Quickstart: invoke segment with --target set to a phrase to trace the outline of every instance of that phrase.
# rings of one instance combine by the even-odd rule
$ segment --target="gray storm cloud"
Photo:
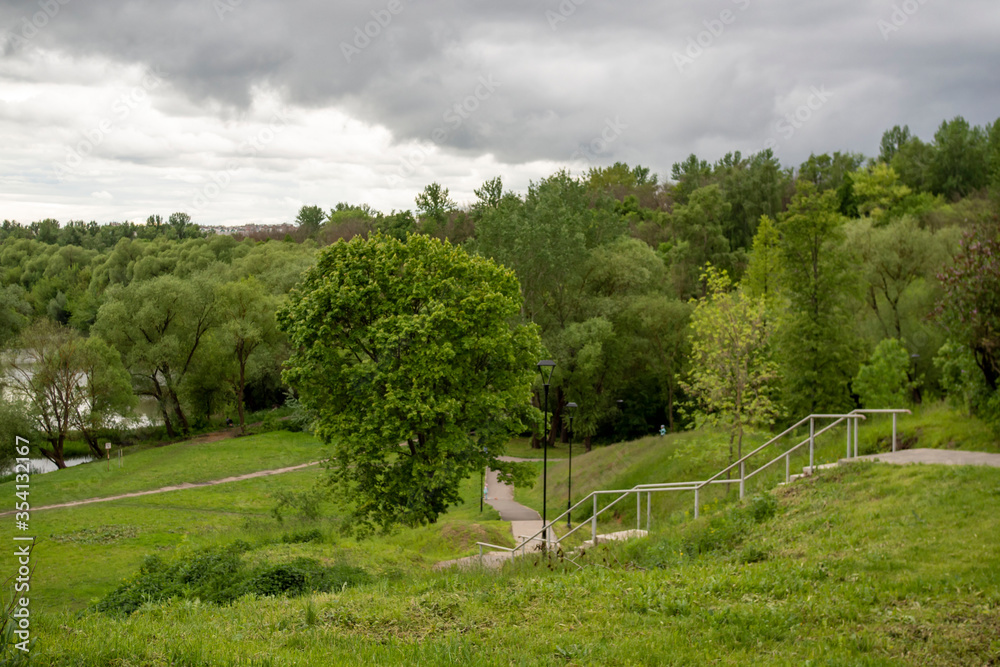
[[[491,154],[505,163],[580,158],[609,161],[620,156],[662,168],[696,150],[711,158],[731,149],[756,150],[772,141],[784,161],[802,159],[808,152],[840,149],[874,151],[882,129],[903,122],[926,134],[944,118],[960,114],[977,123],[993,120],[1000,108],[1000,14],[994,1],[907,0],[900,2],[861,0],[819,4],[793,1],[724,0],[708,3],[646,2],[620,3],[592,0],[499,3],[386,0],[359,3],[259,0],[210,0],[105,2],[100,0],[41,0],[0,3],[0,26],[5,26],[4,57],[15,60],[34,47],[163,69],[174,89],[196,104],[219,105],[220,113],[246,108],[257,88],[277,90],[291,106],[341,108],[356,118],[387,127],[398,141],[422,139],[463,155]],[[807,103],[810,86],[825,86],[832,94],[791,137],[780,129],[783,120]],[[628,126],[610,142],[601,137],[609,121]]]

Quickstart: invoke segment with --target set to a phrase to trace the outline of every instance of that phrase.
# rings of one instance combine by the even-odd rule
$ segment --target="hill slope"
[[[500,573],[434,573],[421,569],[378,576],[372,583],[300,599],[242,598],[226,608],[184,600],[145,606],[128,618],[39,614],[39,658],[46,664],[101,665],[558,664],[744,664],[917,665],[990,664],[1000,659],[1000,472],[989,468],[857,464],[820,475],[644,540],[600,547],[574,560],[528,558]],[[317,555],[332,547],[316,544]]]

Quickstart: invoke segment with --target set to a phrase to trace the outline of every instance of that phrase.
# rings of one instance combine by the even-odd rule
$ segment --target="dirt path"
[[[177,485],[163,487],[156,489],[129,493],[106,497],[93,498],[46,506],[32,507],[32,511],[36,511],[77,506],[82,505],[130,498],[163,493],[172,491],[210,486],[285,473],[294,471],[317,465],[319,461],[290,467],[261,471],[204,482],[196,483],[184,483]],[[14,511],[0,512],[0,516],[6,516],[14,513]]]

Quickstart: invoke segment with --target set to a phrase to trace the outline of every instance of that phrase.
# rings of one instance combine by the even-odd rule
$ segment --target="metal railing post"
[[[743,499],[745,495],[745,463],[741,462],[740,465],[740,499]]]
[[[856,418],[854,428],[854,458],[858,458],[858,436],[860,424]]]
[[[892,417],[892,450],[893,452],[897,451],[897,414],[893,412]]]
[[[845,458],[850,459],[851,457],[851,419],[847,419],[846,424],[847,446]]]
[[[694,518],[696,519],[699,518],[699,489],[695,488]]]
[[[481,567],[483,563],[483,551],[481,543],[479,546],[479,563]]]
[[[595,547],[598,543],[597,532],[597,496],[596,493],[593,497],[593,503],[592,526],[592,543]]]
[[[651,528],[651,503],[652,491],[647,492],[647,533],[649,533]]]
[[[786,484],[790,482],[790,454],[786,453],[785,458],[786,467],[785,476],[785,482]]]
[[[814,472],[813,471],[814,463],[814,445],[815,437],[814,418],[810,416],[810,473]]]
[[[641,492],[636,492],[637,500],[637,525],[636,529],[637,531],[641,530]]]

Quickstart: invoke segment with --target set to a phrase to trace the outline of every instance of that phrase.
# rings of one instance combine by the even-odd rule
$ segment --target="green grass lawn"
[[[651,538],[599,547],[571,560],[528,557],[495,572],[432,571],[434,562],[476,553],[476,540],[512,545],[509,528],[489,506],[480,514],[478,476],[462,483],[462,503],[431,525],[362,540],[340,535],[341,502],[323,501],[321,519],[309,520],[288,512],[280,524],[272,514],[278,492],[317,489],[324,472],[317,467],[276,476],[32,514],[32,533],[38,537],[31,594],[38,664],[68,665],[589,664],[914,664],[989,664],[1000,659],[1000,514],[1000,469],[855,464],[773,491],[778,514],[758,521],[720,488],[703,498],[703,518],[692,522],[690,492],[655,497]],[[126,619],[85,611],[88,605],[134,574],[147,555],[184,559],[207,546],[230,544],[239,539],[252,545],[244,560],[253,564],[285,563],[301,557],[358,567],[370,582],[304,598],[244,598],[222,607],[185,598],[148,605]],[[139,452],[125,459],[127,474],[93,465],[32,478],[32,504],[107,495],[106,487],[125,492],[293,465],[322,457],[320,444],[302,434],[270,433],[205,445],[175,445]],[[598,488],[627,488],[639,483],[703,479],[725,465],[729,443],[723,433],[701,431],[637,440],[573,455],[574,498]],[[900,437],[910,447],[937,446],[998,451],[989,428],[934,405],[900,421]],[[549,469],[549,517],[565,509],[567,461],[554,460]],[[873,419],[862,428],[861,453],[887,448],[890,421]],[[635,526],[635,503],[632,499],[601,518],[601,533]],[[844,455],[844,432],[840,429],[817,442],[818,464]],[[517,500],[541,508],[540,478],[533,488],[517,490]],[[319,541],[288,543],[288,535],[319,528]],[[748,491],[770,488],[785,473],[782,467]],[[767,436],[753,435],[744,442],[747,450]],[[8,553],[0,559],[5,572],[14,566]],[[549,452],[553,459],[565,458],[559,448]],[[807,454],[792,463],[801,469]]]
[[[651,538],[596,548],[574,561],[531,557],[499,573],[432,572],[418,566],[375,578],[372,583],[299,599],[245,598],[225,607],[180,600],[146,607],[125,619],[90,613],[81,616],[38,613],[39,660],[52,665],[392,665],[396,664],[557,665],[767,664],[790,665],[927,665],[990,664],[1000,659],[1000,532],[1000,469],[858,464],[824,473],[774,492],[769,513],[754,514],[763,501],[723,509]]]
[[[123,456],[123,466],[119,468],[118,461],[90,463],[31,477],[31,502],[34,507],[97,497],[104,497],[185,483],[202,482],[264,470],[282,468],[319,460],[324,456],[324,446],[308,434],[280,431],[204,444],[181,443],[139,451]],[[0,483],[0,496],[12,496],[14,482]]]
[[[628,489],[641,484],[706,480],[728,465],[728,436],[722,431],[702,430],[649,437],[612,446],[596,447],[588,454],[574,447],[572,498],[574,504],[593,491],[603,489]],[[1000,442],[991,428],[980,420],[967,417],[941,403],[916,408],[913,415],[900,415],[897,422],[897,440],[902,448],[942,448],[992,452],[1000,452]],[[694,497],[693,491],[654,493],[652,503],[652,522],[668,526],[687,520],[693,515]],[[550,449],[550,459],[548,475],[548,518],[555,518],[567,509],[569,464],[564,451]],[[892,424],[891,416],[871,415],[862,424],[859,436],[859,455],[890,451]],[[835,462],[846,456],[846,429],[841,425],[816,438],[815,460],[816,465]],[[609,532],[636,527],[636,502],[634,496],[622,500],[599,518],[598,532]],[[780,461],[747,483],[747,494],[772,487],[785,478],[784,462]],[[701,491],[699,500],[703,510],[730,501],[738,492],[738,485],[733,484],[728,495],[726,485],[715,485]],[[530,464],[539,472],[533,488],[517,490],[517,500],[541,512],[542,507],[542,464]],[[769,461],[808,436],[808,428],[803,428],[779,448],[769,448],[752,460],[747,473]],[[809,463],[808,446],[799,449],[790,459],[791,474],[799,473]],[[744,453],[748,453],[771,438],[770,434],[753,433],[744,436]],[[593,510],[590,503],[573,512],[574,524],[589,518]],[[646,528],[646,497],[641,500],[641,527]],[[599,509],[617,496],[598,500]],[[577,531],[582,539],[589,539],[590,530]],[[829,422],[817,422],[817,431]]]
[[[105,594],[137,568],[147,554],[173,555],[184,550],[229,543],[240,538],[256,545],[280,540],[283,535],[317,527],[325,534],[321,544],[299,545],[294,554],[325,553],[334,548],[345,555],[343,560],[378,572],[398,569],[400,562],[407,567],[429,568],[436,561],[477,553],[476,540],[512,545],[509,527],[489,505],[479,513],[478,478],[466,480],[461,489],[464,502],[435,525],[399,530],[395,534],[362,540],[338,537],[336,503],[322,503],[322,518],[313,522],[290,513],[279,523],[272,514],[276,491],[308,491],[321,483],[323,470],[315,468],[207,487],[33,513],[31,521],[32,533],[38,538],[33,558],[38,565],[33,578],[34,599],[42,609],[82,609],[94,598]],[[6,553],[2,561],[5,572],[14,565]]]

